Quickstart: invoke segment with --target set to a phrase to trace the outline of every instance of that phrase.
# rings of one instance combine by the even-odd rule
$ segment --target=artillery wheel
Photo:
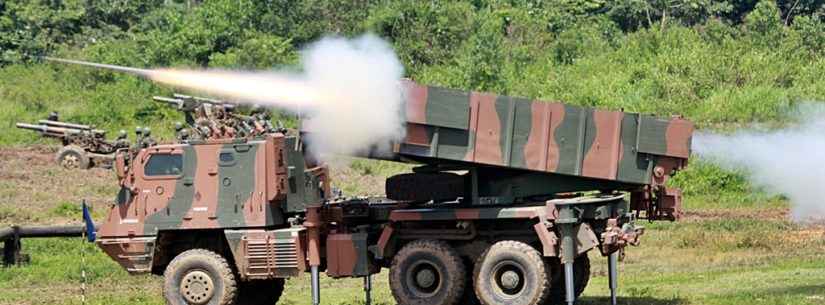
[[[56,162],[63,167],[69,169],[88,169],[90,165],[90,161],[84,149],[74,145],[69,145],[65,146],[59,150],[56,156]]]
[[[284,279],[276,278],[277,279],[260,280],[256,280],[239,283],[238,304],[245,305],[275,305],[278,301],[283,292],[285,283]]]
[[[558,258],[551,258],[547,261],[554,273],[553,276],[551,288],[551,292],[548,304],[564,304],[566,295],[565,288],[563,268]],[[576,258],[573,265],[574,275],[574,287],[576,300],[578,299],[585,289],[589,282],[590,276],[590,261],[588,255],[585,253]]]
[[[235,304],[236,296],[236,281],[234,273],[225,259],[217,253],[203,249],[192,249],[177,255],[167,267],[164,273],[164,279],[163,294],[168,305],[228,305]]]
[[[476,262],[473,274],[475,292],[482,304],[487,305],[528,305],[543,304],[550,291],[551,280],[549,267],[545,262],[539,252],[529,245],[522,242],[509,240],[498,242],[492,245]]]
[[[452,247],[443,241],[431,240],[418,240],[406,244],[395,256],[390,266],[389,281],[393,295],[399,305],[452,305],[459,304],[464,293],[466,278],[466,269],[460,257]]]

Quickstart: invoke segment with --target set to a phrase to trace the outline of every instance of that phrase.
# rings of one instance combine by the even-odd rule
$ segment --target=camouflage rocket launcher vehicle
[[[406,80],[406,138],[393,145],[392,154],[371,154],[367,157],[419,164],[413,171],[388,178],[385,199],[333,197],[327,168],[306,154],[305,144],[312,140],[312,121],[304,121],[302,133],[279,131],[247,137],[197,139],[159,145],[117,155],[115,165],[122,189],[111,211],[96,233],[98,246],[130,272],[164,275],[163,293],[168,304],[275,304],[282,292],[285,278],[311,274],[312,304],[320,303],[319,273],[324,271],[332,278],[363,277],[368,288],[370,276],[388,267],[390,288],[399,305],[452,305],[479,302],[486,305],[572,304],[587,285],[590,275],[589,251],[596,250],[608,258],[610,286],[615,304],[617,259],[627,245],[637,245],[643,230],[633,222],[638,218],[675,220],[680,214],[680,191],[666,187],[667,178],[686,165],[694,125],[680,118],[664,118],[421,85]]]

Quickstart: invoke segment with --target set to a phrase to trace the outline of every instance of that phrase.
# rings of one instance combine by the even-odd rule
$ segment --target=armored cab
[[[274,229],[288,227],[288,218],[304,212],[306,203],[318,203],[324,200],[328,191],[324,170],[307,168],[301,153],[296,147],[296,137],[276,133],[256,138],[195,140],[172,144],[159,144],[133,152],[123,151],[116,157],[116,171],[120,180],[121,190],[114,205],[97,233],[97,242],[105,252],[131,272],[160,272],[176,253],[172,247],[157,251],[162,257],[153,257],[158,243],[193,242],[198,233],[213,232],[221,234],[221,240],[232,240],[237,244],[241,240],[234,240],[229,229]]]

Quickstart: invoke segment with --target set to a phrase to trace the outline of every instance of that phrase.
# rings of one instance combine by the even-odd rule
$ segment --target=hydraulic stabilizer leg
[[[561,261],[564,266],[565,290],[565,300],[568,305],[573,305],[575,302],[574,270],[573,265],[577,254],[575,238],[576,232],[576,226],[578,222],[576,209],[568,205],[559,205],[559,217],[555,223],[560,224],[561,234]]]
[[[573,305],[575,301],[575,293],[573,269],[573,262],[564,262],[565,278],[565,283],[566,301],[568,305]]]
[[[371,305],[371,290],[372,288],[371,275],[368,275],[364,277],[364,281],[365,299],[365,305]]]
[[[311,274],[311,289],[312,305],[320,305],[320,285],[319,281],[320,251],[320,236],[319,231],[322,224],[319,213],[320,213],[320,206],[312,206],[307,208],[307,215],[303,225],[307,228],[308,236],[308,246],[309,262]]]
[[[618,261],[619,251],[615,251],[608,256],[608,266],[609,284],[611,299],[611,305],[617,305],[617,288],[618,274],[617,267]]]
[[[312,305],[320,305],[320,292],[319,277],[319,273],[318,266],[313,265],[311,268],[311,289]]]

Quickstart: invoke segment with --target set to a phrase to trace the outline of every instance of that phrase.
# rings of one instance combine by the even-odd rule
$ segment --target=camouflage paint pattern
[[[130,157],[129,166],[120,156],[117,163],[122,187],[130,195],[113,206],[97,233],[99,246],[127,268],[134,269],[129,263],[117,258],[138,248],[147,248],[151,252],[151,244],[161,232],[172,232],[182,230],[272,228],[287,227],[285,206],[304,206],[306,200],[319,200],[320,191],[304,180],[313,175],[315,183],[326,177],[326,172],[289,173],[286,160],[301,152],[286,144],[292,140],[277,132],[254,139],[217,139],[151,146],[140,150]],[[236,240],[245,245],[256,243],[261,239],[274,238],[275,246],[283,239],[279,231],[251,231]],[[288,193],[302,194],[292,202],[286,197]],[[305,242],[299,242],[300,238],[291,240],[300,250]],[[250,270],[247,275],[255,278],[261,271]],[[292,269],[303,272],[306,268],[300,264]],[[270,275],[282,276],[283,269]],[[239,265],[256,264],[251,260]],[[315,197],[304,195],[311,192]],[[227,234],[227,240],[234,235]]]
[[[307,239],[305,228],[283,228],[285,229],[268,230],[258,229],[226,230],[224,232],[232,252],[239,275],[245,280],[275,278],[283,278],[299,276],[308,269],[305,252]]]
[[[98,246],[130,272],[158,271],[157,257],[173,257],[176,252],[166,253],[159,241],[175,243],[167,237],[178,234],[222,242],[216,246],[236,268],[242,280],[295,276],[313,267],[325,268],[331,277],[362,276],[378,272],[378,264],[389,265],[397,245],[415,239],[459,240],[469,244],[455,249],[470,257],[479,254],[498,237],[476,235],[477,226],[488,232],[499,230],[498,220],[507,220],[517,238],[540,242],[543,256],[561,256],[563,263],[599,245],[605,255],[637,242],[642,230],[633,226],[632,210],[645,210],[651,220],[666,217],[678,218],[681,192],[665,187],[669,177],[686,164],[690,151],[693,124],[686,120],[587,108],[515,97],[426,86],[405,80],[406,136],[387,154],[369,157],[424,164],[412,174],[465,170],[464,194],[438,201],[407,200],[387,203],[358,199],[331,199],[327,168],[303,156],[303,141],[281,129],[251,127],[246,136],[231,124],[211,124],[226,117],[203,116],[205,125],[216,126],[197,140],[182,140],[180,144],[154,145],[153,141],[143,141],[131,151],[128,159],[118,157],[116,170],[122,189],[119,200],[98,232]],[[68,61],[141,74],[137,69]],[[173,248],[184,250],[201,246],[200,240],[188,241],[193,244],[175,244]],[[623,198],[612,191],[631,191],[631,207]],[[595,197],[569,193],[576,191],[601,191]],[[248,123],[250,118],[234,117]]]
[[[689,157],[693,124],[681,118],[659,118],[646,115],[594,109],[550,102],[476,92],[468,92],[418,84],[411,81],[403,81],[405,89],[407,135],[397,147],[396,153],[404,157],[433,162],[459,161],[608,180],[614,180],[634,184],[647,184],[651,182],[652,170],[662,159],[678,160],[678,166],[684,166]]]
[[[130,201],[116,205],[97,234],[102,237],[119,237],[155,235],[158,231],[174,229],[260,227],[284,224],[283,214],[271,200],[285,196],[285,173],[283,157],[280,153],[283,149],[282,137],[272,136],[262,140],[252,141],[215,140],[199,144],[179,144],[159,145],[139,151],[133,161],[128,176],[124,178],[123,186],[129,188],[133,194]],[[147,172],[152,158],[165,158],[169,156],[179,156],[182,160],[178,173],[155,175]]]
[[[601,246],[614,252],[632,237],[612,226],[607,234],[602,234],[601,224],[613,220],[620,224],[628,220],[628,206],[622,196],[591,198],[556,199],[545,202],[518,201],[538,195],[557,194],[572,190],[633,190],[633,204],[656,208],[671,213],[678,213],[678,192],[664,187],[669,176],[684,166],[689,155],[693,124],[680,118],[663,119],[645,115],[593,109],[490,94],[424,86],[406,81],[406,138],[394,146],[394,158],[429,164],[458,164],[479,168],[476,194],[502,205],[488,207],[470,206],[410,206],[408,201],[380,205],[362,200],[329,201],[330,187],[327,168],[305,158],[299,138],[278,132],[246,138],[210,138],[146,147],[135,152],[129,159],[117,159],[117,172],[127,196],[113,208],[97,234],[100,247],[131,272],[151,272],[159,235],[168,232],[185,232],[189,230],[219,232],[228,245],[232,261],[242,280],[294,277],[308,270],[310,266],[323,266],[330,277],[358,277],[379,272],[378,262],[392,257],[391,244],[399,238],[398,224],[409,223],[517,220],[533,231],[544,256],[559,256],[562,251],[558,230],[553,225],[558,220],[557,199],[578,206],[575,226],[576,254]],[[302,223],[286,221],[295,215]]]
[[[569,199],[556,199],[548,201],[542,205],[533,205],[510,207],[471,208],[417,208],[397,209],[390,212],[389,223],[411,222],[495,220],[516,219],[534,222],[533,228],[542,246],[542,253],[546,256],[558,256],[560,250],[556,234],[548,224],[552,224],[559,216],[556,205],[561,203],[575,204],[580,211],[582,218],[601,221],[624,215],[627,211],[627,203],[624,199],[624,195],[609,195],[611,196],[587,197],[580,197]],[[576,251],[583,253],[599,245],[597,236],[588,223],[581,223],[576,226],[578,246]],[[393,237],[394,229],[391,224],[383,228],[376,246],[376,257],[380,258],[385,257],[388,244]]]
[[[354,233],[350,234],[334,233],[326,236],[326,252],[327,272],[328,276],[335,278],[342,277],[352,277],[365,276],[379,272],[378,266],[374,264],[372,258],[369,254],[368,249],[368,233]]]
[[[143,273],[151,271],[152,266],[152,262],[155,246],[155,237],[133,237],[131,238],[111,238],[102,240],[98,242],[98,246],[114,260],[126,269],[130,273]]]

